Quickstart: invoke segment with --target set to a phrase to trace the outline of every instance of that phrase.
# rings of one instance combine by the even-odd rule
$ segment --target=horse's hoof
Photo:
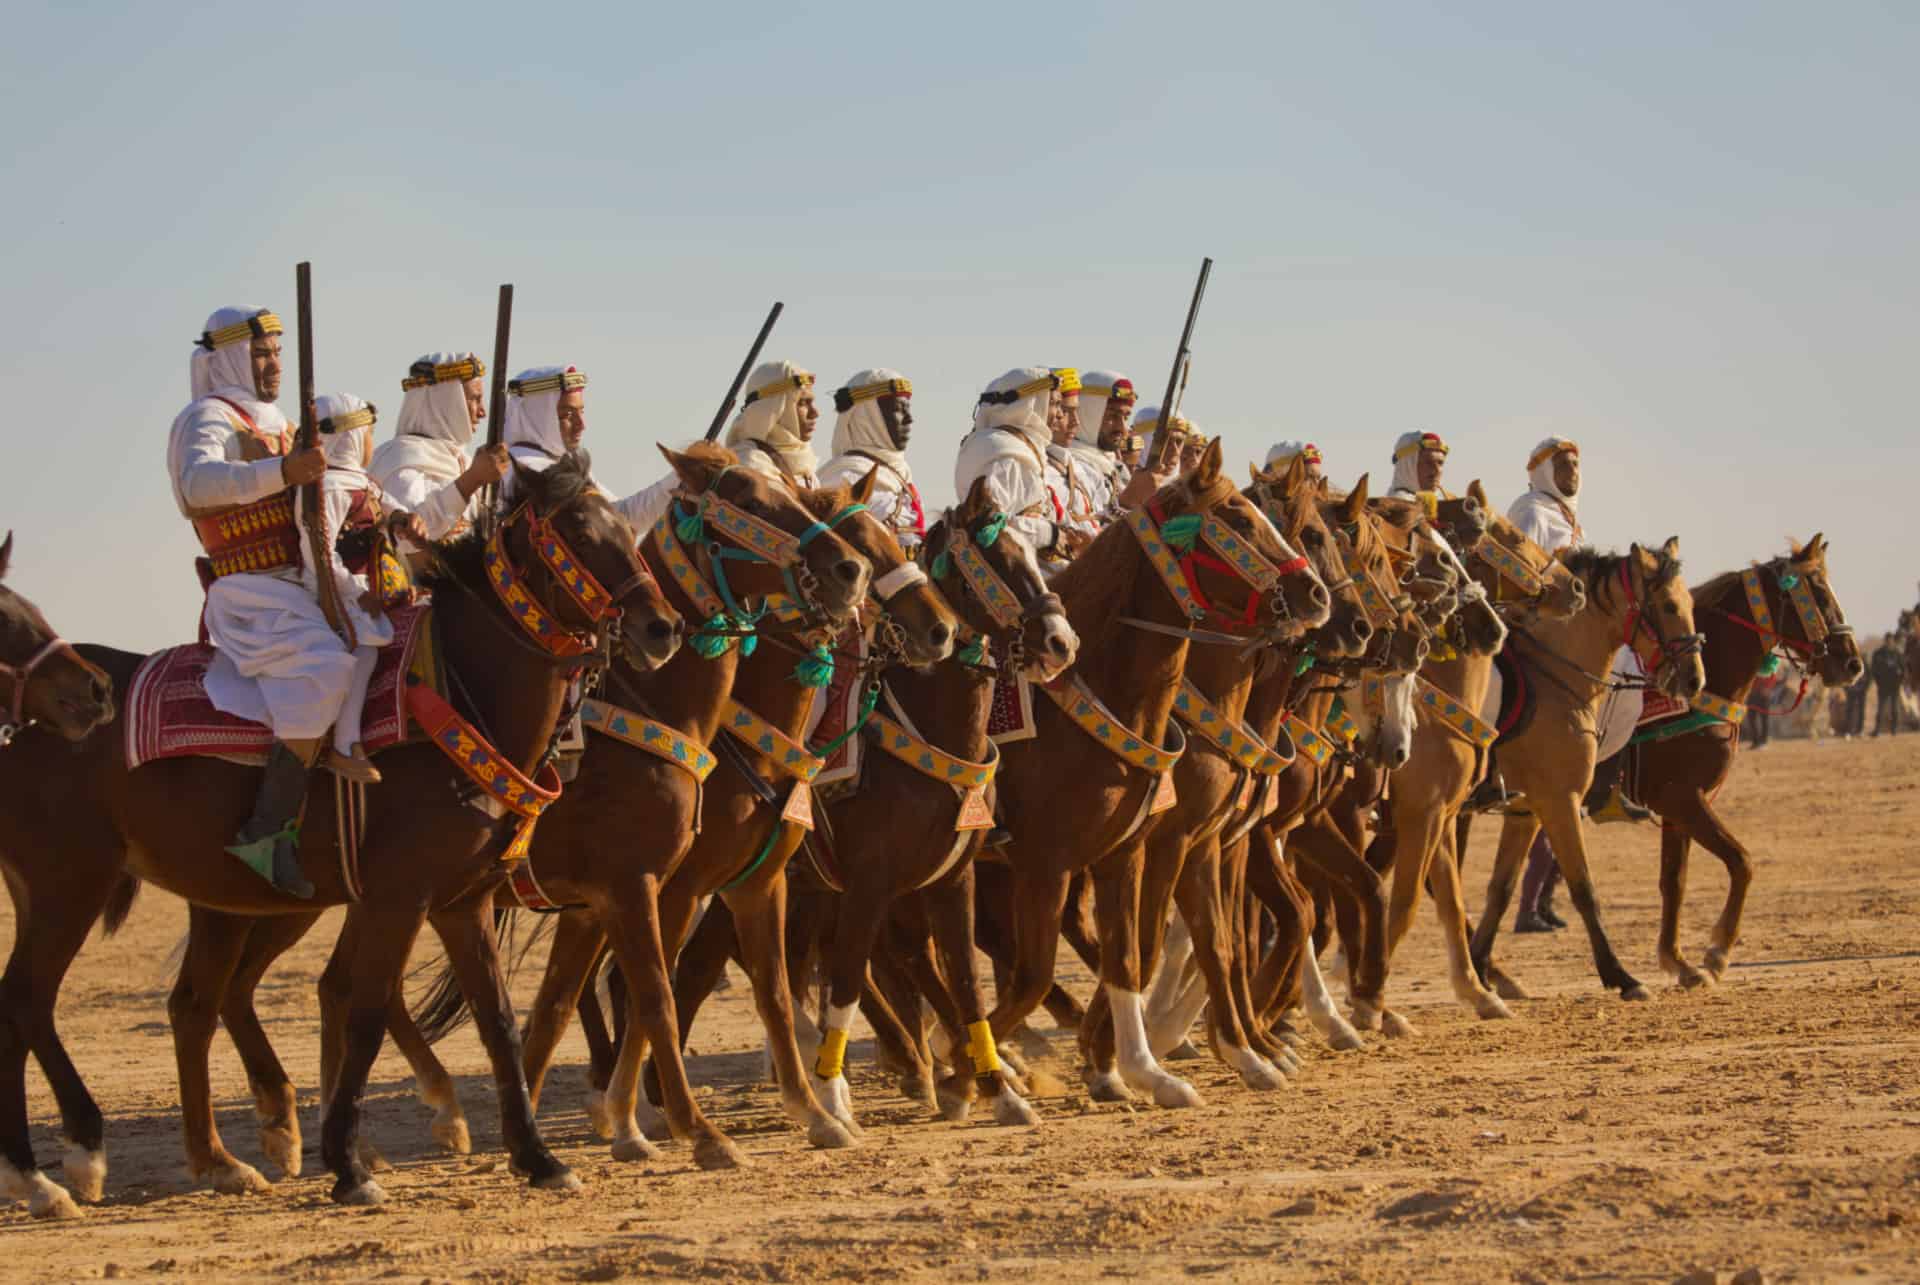
[[[1711,947],[1704,953],[1703,964],[1715,981],[1723,980],[1729,964],[1730,951],[1717,947]]]
[[[1624,1001],[1633,1002],[1642,1002],[1651,1000],[1650,992],[1644,985],[1636,981],[1624,987],[1621,991],[1621,997]]]
[[[1520,984],[1497,967],[1489,966],[1487,972],[1488,980],[1496,994],[1502,999],[1519,1001],[1530,1000],[1531,996]]]
[[[1067,1095],[1067,1085],[1045,1068],[1034,1068],[1024,1076],[1017,1075],[1004,1066],[1001,1071],[1004,1082],[1013,1088],[1015,1092],[1025,1097],[1060,1097]]]
[[[303,1166],[302,1141],[297,1125],[285,1126],[262,1124],[259,1134],[259,1141],[266,1158],[279,1172],[282,1178],[294,1178],[300,1175]]]
[[[382,1187],[370,1177],[362,1180],[339,1179],[333,1188],[332,1197],[337,1204],[353,1207],[372,1207],[384,1204],[388,1198]]]
[[[456,1107],[440,1109],[430,1127],[431,1135],[442,1148],[454,1154],[466,1155],[471,1153],[471,1141],[468,1123]]]
[[[529,1185],[532,1189],[559,1192],[576,1192],[582,1189],[581,1179],[569,1168],[560,1165],[554,1172],[530,1179]]]
[[[1169,1052],[1165,1054],[1162,1060],[1181,1061],[1201,1060],[1203,1055],[1194,1045],[1190,1039],[1183,1038]]]
[[[1286,1077],[1279,1068],[1263,1059],[1251,1058],[1239,1070],[1242,1083],[1251,1090],[1262,1092],[1276,1091],[1286,1086]]]
[[[1170,1109],[1195,1108],[1203,1105],[1202,1099],[1192,1085],[1179,1077],[1164,1073],[1155,1080],[1153,1087],[1154,1100],[1160,1107]]]
[[[843,1075],[837,1075],[831,1079],[819,1082],[816,1086],[817,1093],[825,1110],[849,1129],[857,1139],[862,1136],[862,1132],[854,1116],[849,1085]]]
[[[636,1105],[636,1118],[641,1133],[647,1138],[658,1143],[673,1141],[672,1125],[664,1112],[656,1108],[642,1097]]]
[[[1040,1117],[1030,1104],[1009,1089],[1003,1087],[993,1098],[995,1123],[1005,1126],[1038,1126]]]
[[[1291,1078],[1298,1075],[1304,1067],[1304,1061],[1297,1053],[1283,1046],[1276,1056],[1267,1059],[1284,1074]]]
[[[77,1144],[68,1144],[63,1159],[63,1169],[73,1195],[86,1203],[96,1203],[103,1198],[107,1166],[104,1151],[91,1151]]]
[[[242,1195],[262,1193],[271,1189],[271,1184],[257,1169],[241,1161],[231,1159],[229,1163],[215,1167],[209,1175],[210,1184],[215,1192],[225,1195]]]
[[[607,1104],[607,1094],[603,1089],[594,1088],[589,1091],[586,1107],[590,1125],[597,1137],[603,1140],[611,1140],[617,1133],[618,1127]]]
[[[972,1101],[963,1091],[949,1086],[945,1081],[936,1087],[937,1108],[942,1117],[949,1122],[960,1123],[968,1119],[971,1111]]]
[[[1368,1003],[1356,1001],[1351,1009],[1351,1023],[1357,1029],[1363,1031],[1381,1031],[1384,1011]]]
[[[852,1133],[837,1119],[823,1112],[809,1124],[807,1134],[810,1145],[818,1149],[841,1149],[856,1146],[856,1140]]]
[[[611,1149],[612,1158],[617,1162],[626,1163],[644,1162],[659,1159],[662,1153],[645,1135],[637,1135],[619,1138],[613,1142]]]
[[[719,1135],[709,1135],[701,1138],[693,1145],[693,1158],[698,1168],[707,1171],[730,1170],[745,1167],[747,1163],[745,1155],[729,1139]]]
[[[935,1086],[931,1077],[917,1072],[910,1072],[900,1075],[898,1082],[899,1091],[909,1101],[928,1108],[939,1109]]]
[[[1417,1034],[1415,1027],[1405,1018],[1396,1012],[1388,1010],[1383,1010],[1380,1030],[1389,1038],[1401,1039],[1413,1037]]]
[[[1126,1102],[1132,1100],[1132,1095],[1122,1081],[1116,1070],[1089,1073],[1085,1078],[1089,1096],[1093,1101],[1108,1102]]]
[[[1011,1039],[1018,1052],[1031,1061],[1051,1056],[1052,1047],[1047,1038],[1023,1023],[1012,1032]]]
[[[1716,980],[1715,976],[1707,971],[1686,964],[1682,964],[1672,971],[1676,981],[1682,990],[1691,990],[1714,987]]]
[[[5,1161],[0,1161],[0,1193],[18,1199],[26,1199],[30,1216],[35,1219],[64,1220],[81,1218],[83,1211],[66,1190],[37,1170],[22,1178]]]
[[[1481,992],[1475,1001],[1474,1008],[1477,1016],[1483,1020],[1510,1020],[1514,1015],[1499,997],[1487,992]]]
[[[1367,1046],[1362,1036],[1350,1025],[1341,1020],[1325,1036],[1330,1047],[1337,1051],[1364,1051]]]

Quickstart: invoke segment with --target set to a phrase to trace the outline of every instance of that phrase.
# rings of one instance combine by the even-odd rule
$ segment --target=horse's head
[[[964,499],[929,530],[921,555],[979,643],[977,662],[988,649],[1007,659],[1010,668],[1038,681],[1051,681],[1075,661],[1080,643],[1058,596],[1049,590],[1032,547],[997,508],[983,479],[977,479]]]
[[[825,525],[782,482],[738,465],[731,451],[699,443],[683,453],[660,448],[680,479],[682,498],[674,505],[673,518],[698,534],[682,537],[682,543],[699,548],[714,561],[714,578],[730,596],[765,598],[786,593],[837,630],[852,620],[867,595],[873,567],[845,538]]]
[[[878,643],[913,667],[924,668],[947,658],[953,651],[958,622],[953,612],[919,566],[905,554],[889,526],[875,518],[867,507],[879,470],[869,470],[851,493],[842,487],[805,492],[802,499],[816,518],[826,523],[871,564],[870,595],[879,608]]]
[[[1585,583],[1506,519],[1494,512],[1479,479],[1468,486],[1468,497],[1478,502],[1487,519],[1486,531],[1473,545],[1459,547],[1471,573],[1497,605],[1553,619],[1568,619],[1584,609],[1586,601]]]
[[[668,602],[640,556],[637,536],[628,522],[591,481],[589,459],[583,454],[568,454],[549,468],[536,472],[515,466],[515,492],[525,497],[524,518],[510,520],[501,533],[508,559],[527,577],[531,592],[563,627],[577,636],[592,637],[610,629],[627,662],[643,672],[666,664],[684,638],[685,621]]]
[[[1681,701],[1690,701],[1705,689],[1702,639],[1695,629],[1692,596],[1680,574],[1679,544],[1677,535],[1656,550],[1634,544],[1620,564],[1623,593],[1615,598],[1625,598],[1622,643],[1633,648],[1652,664],[1654,685],[1661,691]]]
[[[17,731],[35,723],[44,723],[70,741],[78,741],[114,717],[113,685],[105,673],[82,658],[56,635],[33,604],[0,583],[0,748],[6,745]],[[0,545],[0,581],[5,580],[14,541],[11,532]]]
[[[1252,468],[1252,484],[1245,493],[1279,529],[1286,542],[1307,557],[1329,590],[1331,601],[1328,621],[1310,634],[1315,655],[1332,660],[1358,658],[1365,653],[1374,631],[1358,586],[1342,562],[1340,545],[1322,514],[1320,503],[1325,494],[1325,480],[1313,478],[1306,456],[1297,454],[1287,465],[1263,472]]]
[[[1775,573],[1776,585],[1791,602],[1791,609],[1776,609],[1776,619],[1782,621],[1783,637],[1790,641],[1796,636],[1802,642],[1822,681],[1830,686],[1850,686],[1865,673],[1865,665],[1855,635],[1830,584],[1827,565],[1827,545],[1823,534],[1817,533],[1805,545],[1793,544],[1790,555]]]
[[[1221,442],[1215,438],[1193,469],[1159,491],[1146,510],[1190,591],[1197,624],[1276,640],[1298,638],[1328,622],[1332,597],[1311,562],[1290,545],[1258,506],[1238,491],[1223,470]]]
[[[1339,560],[1348,578],[1356,586],[1371,632],[1371,641],[1358,661],[1359,667],[1398,673],[1412,672],[1424,662],[1429,650],[1429,630],[1419,614],[1420,602],[1407,591],[1397,564],[1412,566],[1412,516],[1399,526],[1389,519],[1370,496],[1370,477],[1364,474],[1345,495],[1324,487],[1318,498],[1322,519],[1335,536]],[[1385,509],[1386,514],[1403,517],[1403,507]]]

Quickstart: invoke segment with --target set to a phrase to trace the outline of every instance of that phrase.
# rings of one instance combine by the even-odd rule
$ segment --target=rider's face
[[[909,396],[887,395],[877,399],[878,408],[888,435],[895,449],[902,450],[906,448],[910,436],[913,420]]]
[[[267,335],[252,339],[250,349],[250,361],[256,395],[263,401],[271,403],[277,400],[281,381],[281,341],[277,335]]]
[[[578,448],[586,430],[583,388],[564,391],[559,400],[557,412],[563,444],[569,452]]]
[[[1419,491],[1433,491],[1438,489],[1446,457],[1445,452],[1431,449],[1425,449],[1420,452],[1417,463],[1416,472]]]
[[[1563,452],[1554,458],[1554,482],[1562,495],[1571,498],[1578,494],[1581,478],[1579,456]]]
[[[465,402],[469,418],[470,430],[486,417],[486,412],[482,380],[477,377],[464,381]]]

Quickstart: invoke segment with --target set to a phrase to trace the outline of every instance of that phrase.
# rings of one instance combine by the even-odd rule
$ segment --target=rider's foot
[[[342,779],[359,784],[379,784],[383,778],[367,756],[363,746],[356,742],[352,748],[352,754],[342,754],[336,750],[329,749],[325,760],[327,768]]]
[[[1535,909],[1535,914],[1555,931],[1567,928],[1569,923],[1558,914],[1550,898],[1543,898]]]
[[[272,745],[252,814],[226,849],[256,873],[290,896],[308,900],[316,889],[305,877],[299,862],[299,819],[306,795],[311,766],[319,749],[317,740],[288,743],[276,740]]]
[[[1628,798],[1622,789],[1616,787],[1597,808],[1590,808],[1588,815],[1590,820],[1597,824],[1624,822],[1651,822],[1656,819],[1651,811]]]
[[[1513,931],[1517,933],[1543,933],[1553,931],[1553,926],[1537,911],[1523,910],[1516,915]]]

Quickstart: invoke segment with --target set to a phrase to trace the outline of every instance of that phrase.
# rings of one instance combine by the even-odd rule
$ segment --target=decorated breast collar
[[[1424,675],[1419,675],[1416,697],[1416,708],[1482,751],[1490,747],[1497,738],[1497,730],[1479,718],[1455,697],[1443,691]]]
[[[1169,722],[1167,729],[1168,748],[1153,747],[1135,733],[1096,696],[1081,678],[1075,674],[1066,683],[1037,684],[1076,725],[1116,756],[1132,766],[1147,772],[1160,773],[1171,769],[1184,754],[1185,740],[1176,723]]]
[[[685,770],[698,782],[704,782],[717,763],[707,746],[665,724],[598,698],[586,698],[580,704],[580,716],[583,727],[647,752]]]
[[[1190,680],[1183,680],[1175,698],[1173,709],[1176,717],[1239,765],[1261,775],[1277,775],[1293,761],[1293,753],[1279,754],[1247,727],[1230,719],[1208,700]]]

